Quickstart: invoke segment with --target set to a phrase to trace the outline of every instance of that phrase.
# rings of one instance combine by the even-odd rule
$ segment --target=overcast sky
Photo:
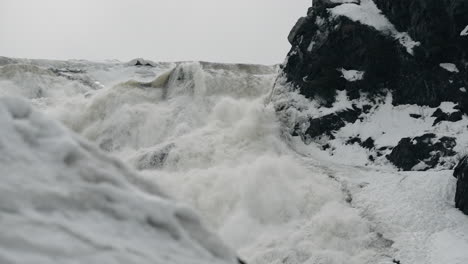
[[[198,60],[225,62],[238,62],[272,64],[282,62],[290,46],[287,40],[287,35],[297,19],[305,14],[312,1],[308,0],[0,0],[0,56],[59,59],[88,59],[92,60],[119,59],[124,61],[139,57],[160,61]]]

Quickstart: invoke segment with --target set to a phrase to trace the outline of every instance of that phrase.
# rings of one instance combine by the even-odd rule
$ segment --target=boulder
[[[455,206],[459,209],[464,213],[468,215],[468,156],[465,156],[458,164],[455,168],[454,173],[454,175],[457,179],[457,183],[455,199]]]
[[[418,137],[410,138],[404,138],[400,140],[397,146],[393,148],[392,152],[386,156],[388,160],[400,169],[405,171],[414,170],[427,170],[436,167],[442,157],[447,157],[456,155],[456,152],[452,149],[456,146],[456,142],[455,138],[449,137],[443,137],[438,139],[435,134],[429,133]]]
[[[436,119],[433,124],[433,126],[443,121],[454,122],[456,122],[462,120],[463,114],[461,111],[459,111],[451,113],[447,113],[443,112],[439,107],[433,114],[432,117],[436,117]]]

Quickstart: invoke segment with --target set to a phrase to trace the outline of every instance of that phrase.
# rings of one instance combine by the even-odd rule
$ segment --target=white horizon
[[[221,0],[132,0],[66,0],[0,0],[0,56],[37,59],[55,59],[59,60],[74,59],[96,60],[100,61],[116,59],[124,62],[139,57],[155,61],[208,61],[230,63],[278,64],[282,62],[290,47],[286,37],[298,18],[305,15],[308,7],[312,4],[310,0],[297,0],[293,2],[281,0],[239,0],[235,1]]]

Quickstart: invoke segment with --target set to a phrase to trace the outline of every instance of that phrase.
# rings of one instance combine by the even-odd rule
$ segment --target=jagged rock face
[[[468,23],[468,8],[466,1],[412,0],[391,1],[379,0],[375,1],[392,22],[396,21],[396,28],[402,31],[407,31],[415,41],[420,41],[421,45],[414,47],[412,55],[391,36],[372,27],[351,20],[344,16],[335,16],[330,13],[330,8],[340,5],[332,1],[316,0],[305,18],[301,18],[291,32],[289,39],[292,45],[288,60],[283,69],[287,81],[297,87],[303,95],[309,98],[319,97],[323,100],[324,105],[330,105],[333,101],[337,90],[346,90],[351,98],[359,97],[359,92],[378,93],[388,88],[392,91],[394,104],[413,104],[437,106],[443,101],[457,102],[464,111],[468,114],[468,94],[460,90],[461,87],[468,87],[467,66],[468,38],[459,34]],[[343,78],[339,68],[360,70],[366,73],[361,80],[350,82]],[[451,72],[441,67],[440,63],[450,63],[455,65],[458,72]]]
[[[418,60],[425,60],[435,65],[441,62],[461,62],[457,66],[464,68],[462,64],[468,62],[468,37],[462,37],[460,34],[467,25],[468,17],[468,2],[464,0],[374,0],[377,6],[395,26],[400,31],[407,32],[422,44],[416,49]]]
[[[455,202],[457,208],[458,208],[466,214],[468,215],[468,156],[466,156],[466,157],[462,159],[458,165],[456,167],[454,171],[454,176],[458,179],[457,184]]]
[[[444,137],[437,139],[435,134],[426,134],[421,136],[413,138],[403,138],[387,157],[392,163],[400,169],[405,170],[411,170],[414,168],[417,170],[425,170],[436,167],[442,157],[453,156],[457,153],[452,150],[456,145],[456,139],[449,137]],[[418,165],[419,169],[414,167]]]
[[[298,135],[304,135],[308,136],[304,138],[304,142],[309,140],[320,136],[325,135],[331,138],[334,138],[332,132],[344,127],[346,123],[353,122],[357,120],[362,111],[360,108],[354,107],[353,109],[349,109],[335,113],[330,114],[319,118],[314,118],[309,120],[310,125],[307,129],[305,133],[295,133]],[[297,127],[295,130],[297,132],[301,129]]]
[[[301,136],[306,143],[314,141],[324,149],[331,149],[331,156],[337,144],[322,140],[324,135],[329,141],[333,140],[348,146],[358,142],[373,162],[375,156],[388,160],[401,170],[425,170],[433,168],[448,168],[453,162],[442,164],[459,151],[453,147],[466,142],[459,142],[459,135],[466,132],[462,129],[468,110],[468,34],[464,34],[468,25],[468,0],[315,0],[306,17],[300,18],[289,34],[288,39],[292,47],[285,62],[282,66],[276,90],[290,94],[289,98],[279,95],[276,105],[280,118],[293,136]],[[388,126],[378,134],[362,133],[361,125],[367,129],[380,129],[386,118],[391,119],[406,108],[414,106],[416,110],[407,114],[412,118],[398,131]],[[443,125],[454,128],[444,135],[438,127]],[[416,133],[401,133],[401,129],[410,131],[412,125],[419,126]],[[429,144],[412,144],[427,137]],[[455,107],[448,110],[441,105],[449,103]],[[434,108],[435,113],[424,113],[428,108]],[[361,145],[366,138],[370,138],[369,144]],[[378,109],[389,109],[386,115]],[[369,114],[364,105],[372,109]],[[387,122],[399,123],[395,119]],[[344,92],[346,99],[341,98]],[[353,137],[360,141],[352,141]]]

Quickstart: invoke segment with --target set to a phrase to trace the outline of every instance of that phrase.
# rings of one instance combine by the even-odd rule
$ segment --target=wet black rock
[[[297,87],[304,96],[311,98],[320,97],[326,106],[334,102],[337,90],[346,90],[351,98],[356,98],[363,92],[374,94],[388,89],[393,92],[393,104],[414,104],[436,106],[445,100],[459,103],[464,112],[468,114],[468,95],[461,92],[459,88],[468,86],[468,37],[460,36],[460,33],[468,23],[468,2],[464,0],[399,0],[395,1],[381,0],[374,0],[388,18],[402,32],[407,32],[416,41],[420,41],[421,45],[414,47],[414,54],[409,54],[403,46],[392,37],[371,27],[352,21],[345,17],[332,17],[328,9],[338,4],[326,0],[315,0],[313,8],[309,9],[308,16],[300,19],[289,36],[292,46],[288,59],[283,69],[287,81]],[[346,81],[337,69],[356,69],[365,72],[364,79],[353,82]],[[459,68],[459,73],[449,72],[438,65],[441,63],[453,63]]]
[[[346,141],[346,144],[358,144],[364,148],[369,149],[369,150],[374,148],[375,146],[375,144],[374,139],[373,139],[370,137],[368,138],[364,141],[360,140],[362,139],[358,137],[352,137]]]
[[[435,134],[430,133],[414,138],[405,138],[401,139],[397,146],[393,148],[392,152],[385,157],[400,169],[405,171],[414,170],[425,170],[436,167],[441,162],[439,158],[453,156],[457,153],[453,150],[456,145],[456,141],[455,138],[449,137],[443,137],[438,140]],[[418,167],[414,166],[418,165]]]
[[[417,119],[421,118],[423,116],[419,114],[410,114],[410,117]]]
[[[248,264],[240,258],[237,258],[238,264]]]
[[[433,124],[433,126],[443,121],[456,122],[462,120],[463,114],[461,111],[459,111],[451,113],[447,113],[443,112],[439,107],[433,114],[432,117],[436,117],[436,119]]]
[[[352,123],[356,121],[363,110],[355,107],[354,108],[345,110],[335,113],[330,114],[317,118],[313,118],[309,120],[309,126],[305,132],[307,139],[312,139],[324,135],[328,136],[330,139],[334,138],[333,132],[338,130],[343,127],[348,123]],[[300,132],[299,135],[303,135]],[[298,130],[298,128],[295,129]]]
[[[362,142],[361,146],[364,148],[369,149],[373,149],[375,146],[375,141],[370,137],[368,138],[363,142]]]
[[[465,156],[459,163],[455,168],[454,173],[454,175],[457,179],[457,185],[455,199],[455,203],[456,207],[468,215],[468,156]]]

